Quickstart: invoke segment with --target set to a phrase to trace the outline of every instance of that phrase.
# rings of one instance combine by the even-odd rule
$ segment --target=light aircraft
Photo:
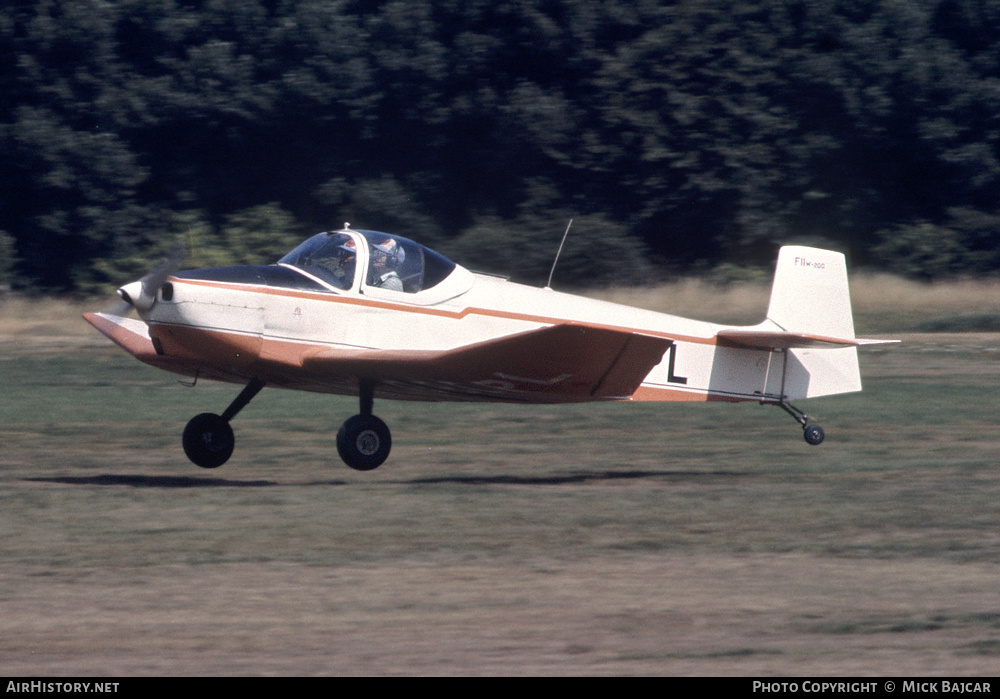
[[[531,403],[601,401],[753,401],[782,408],[800,424],[809,445],[824,441],[823,429],[789,401],[861,390],[857,346],[885,342],[855,338],[844,255],[833,251],[797,246],[781,247],[765,321],[755,326],[739,327],[702,322],[518,284],[497,277],[473,273],[432,250],[402,236],[344,226],[309,238],[274,264],[177,271],[181,260],[174,256],[144,278],[118,289],[122,313],[85,313],[85,320],[136,358],[160,369],[195,378],[230,382],[246,386],[221,415],[202,413],[191,419],[183,433],[183,447],[191,462],[210,469],[227,462],[235,447],[231,421],[265,386],[359,396],[360,412],[344,422],[335,440],[342,459],[353,469],[372,470],[384,462],[392,446],[389,428],[373,412],[374,397],[418,401],[489,401]],[[133,308],[141,319],[126,317]]]

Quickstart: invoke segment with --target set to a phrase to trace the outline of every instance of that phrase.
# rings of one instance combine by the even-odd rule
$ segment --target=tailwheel
[[[823,429],[819,425],[813,424],[804,427],[804,438],[807,443],[811,445],[818,445],[824,440],[825,434]]]
[[[811,445],[818,445],[824,441],[825,435],[824,430],[818,424],[808,424],[809,417],[802,411],[789,403],[782,401],[771,403],[779,407],[794,418],[802,427],[804,431],[804,438],[807,443]]]
[[[202,413],[191,419],[185,428],[182,439],[185,453],[192,462],[203,468],[216,468],[225,463],[233,453],[235,442],[233,431],[228,422],[220,416],[210,413]]]
[[[348,419],[339,430],[337,437],[338,452],[345,463],[354,470],[368,471],[376,468],[386,460],[391,448],[391,434],[385,423],[376,416],[369,414],[359,414]]]

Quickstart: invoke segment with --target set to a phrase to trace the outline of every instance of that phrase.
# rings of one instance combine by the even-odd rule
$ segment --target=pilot
[[[338,256],[334,274],[340,283],[338,285],[346,289],[350,287],[354,278],[356,255],[356,245],[354,241],[350,239],[338,248]]]
[[[372,274],[372,286],[378,287],[395,291],[404,291],[403,282],[398,272],[405,258],[405,253],[396,240],[387,237],[383,242],[372,246],[372,258],[371,262]]]
[[[342,289],[349,289],[353,281],[356,258],[356,243],[349,238],[341,243],[341,239],[333,239],[322,247],[307,261],[306,269],[312,267],[311,271],[318,274],[327,281]]]

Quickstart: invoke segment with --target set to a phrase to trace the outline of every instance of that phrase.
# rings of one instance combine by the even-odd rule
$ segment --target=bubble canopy
[[[339,231],[325,232],[312,236],[279,260],[278,264],[294,267],[337,289],[346,290],[354,288],[363,281],[365,286],[382,288],[405,293],[416,293],[435,287],[453,273],[458,265],[438,253],[405,237],[376,231],[346,229]],[[363,273],[363,279],[359,281],[359,273]]]

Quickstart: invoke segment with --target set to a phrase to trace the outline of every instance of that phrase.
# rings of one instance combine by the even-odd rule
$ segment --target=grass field
[[[337,458],[333,438],[341,421],[356,411],[355,400],[266,389],[234,422],[238,443],[233,460],[214,472],[187,463],[178,434],[193,413],[223,410],[238,388],[204,382],[191,389],[117,351],[79,320],[79,306],[11,300],[0,306],[0,529],[0,675],[383,674],[993,675],[1000,664],[1000,432],[995,404],[1000,384],[1000,335],[989,333],[909,333],[923,322],[990,318],[1000,305],[994,285],[962,290],[920,287],[893,294],[854,290],[859,329],[901,334],[903,345],[863,352],[864,393],[801,403],[828,431],[825,444],[811,448],[785,413],[759,405],[612,404],[562,407],[376,403],[377,412],[393,427],[394,450],[385,466],[366,475],[348,470]],[[665,295],[703,309],[670,308],[695,317],[760,316],[767,293],[748,288],[714,311],[711,299],[676,287],[655,292],[613,292],[654,307]]]

